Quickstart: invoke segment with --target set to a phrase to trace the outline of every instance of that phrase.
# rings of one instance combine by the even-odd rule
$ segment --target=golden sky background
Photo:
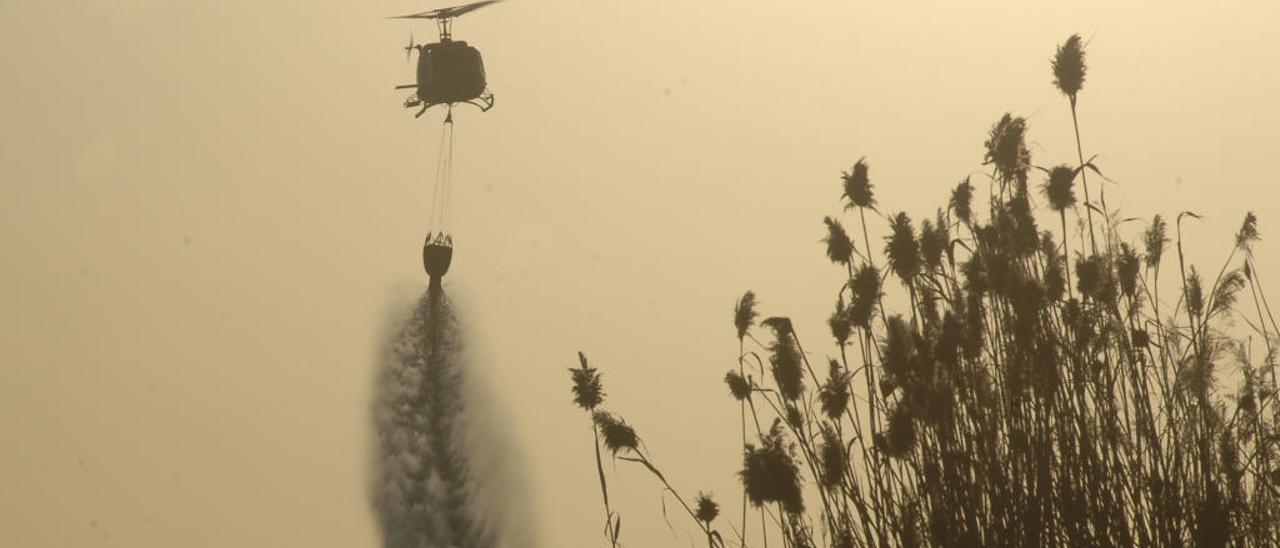
[[[737,358],[730,309],[743,290],[756,290],[765,315],[792,315],[808,354],[819,360],[835,352],[824,325],[843,275],[823,256],[821,217],[840,212],[840,173],[865,154],[882,210],[932,216],[956,182],[970,175],[985,190],[982,145],[989,127],[1006,111],[1029,118],[1033,163],[1049,166],[1076,158],[1068,104],[1053,86],[1049,60],[1057,44],[1077,31],[1087,39],[1089,70],[1078,108],[1085,150],[1111,179],[1108,202],[1145,221],[1124,225],[1133,234],[1154,214],[1191,209],[1207,218],[1187,228],[1188,251],[1203,270],[1217,270],[1246,211],[1257,211],[1264,240],[1256,247],[1261,274],[1280,261],[1270,228],[1280,217],[1273,189],[1280,128],[1280,45],[1274,38],[1280,11],[1272,2],[619,1],[512,0],[459,19],[453,34],[481,48],[498,105],[488,113],[457,111],[453,226],[457,252],[446,286],[468,331],[477,371],[505,422],[527,481],[516,489],[537,529],[530,546],[600,546],[602,518],[586,416],[570,402],[567,371],[582,349],[603,372],[608,406],[634,424],[655,459],[687,495],[712,490],[732,517],[738,505],[738,410],[720,379]],[[15,1],[1,3],[0,175],[0,546],[373,547],[379,542],[366,495],[372,368],[389,309],[425,284],[419,257],[442,112],[414,120],[393,87],[412,78],[401,51],[411,28],[421,42],[433,29],[381,17],[447,5],[409,2],[95,0],[74,2]],[[673,531],[663,521],[658,487],[641,470],[619,465],[612,487],[629,546],[687,545],[694,530],[672,509]]]

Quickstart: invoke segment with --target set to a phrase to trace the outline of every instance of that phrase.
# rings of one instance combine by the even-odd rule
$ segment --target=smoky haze
[[[1065,37],[1078,31],[1088,42],[1091,73],[1080,103],[1084,146],[1115,182],[1107,198],[1135,218],[1193,208],[1207,218],[1187,234],[1188,254],[1216,266],[1246,209],[1261,218],[1260,263],[1275,262],[1272,225],[1280,218],[1271,183],[1280,91],[1273,3],[1133,2],[790,2],[782,15],[776,2],[590,2],[511,0],[459,19],[453,33],[482,49],[497,105],[490,113],[458,112],[452,226],[457,247],[448,287],[467,323],[477,370],[509,421],[509,441],[524,468],[540,546],[597,546],[603,519],[584,417],[570,402],[565,372],[583,349],[602,370],[612,406],[626,412],[675,484],[732,497],[740,454],[735,408],[719,381],[737,356],[729,310],[745,288],[757,291],[764,315],[790,315],[799,332],[821,334],[841,274],[821,257],[822,217],[838,210],[839,174],[864,154],[874,163],[879,201],[918,217],[930,215],[956,180],[980,172],[984,132],[1006,110],[1026,117],[1037,163],[1071,162],[1074,146],[1069,113],[1048,72],[1048,58]],[[426,286],[420,263],[440,113],[414,120],[392,87],[411,78],[402,51],[411,27],[420,42],[433,31],[382,18],[443,5],[439,2],[168,2],[161,0],[58,2],[0,2],[0,64],[7,74],[0,89],[0,322],[1,546],[379,546],[379,530],[367,497],[372,359],[382,344],[388,286]],[[660,499],[644,475],[619,466],[616,496],[632,546],[683,544],[692,531],[664,526]]]

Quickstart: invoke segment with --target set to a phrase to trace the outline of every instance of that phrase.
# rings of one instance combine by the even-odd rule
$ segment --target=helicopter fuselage
[[[463,41],[448,40],[440,42],[418,46],[419,57],[417,67],[417,96],[425,104],[447,104],[468,102],[477,99],[485,92],[486,86],[485,72],[480,52]]]

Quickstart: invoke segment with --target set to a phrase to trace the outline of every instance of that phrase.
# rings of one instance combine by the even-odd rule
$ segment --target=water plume
[[[466,368],[462,340],[452,305],[439,286],[433,286],[420,297],[410,313],[392,322],[381,353],[375,380],[372,415],[374,432],[370,498],[385,548],[490,548],[531,546],[533,541],[514,510],[519,489],[511,472],[512,464],[499,459],[512,453],[501,445],[505,437],[494,432],[500,421],[494,421]]]

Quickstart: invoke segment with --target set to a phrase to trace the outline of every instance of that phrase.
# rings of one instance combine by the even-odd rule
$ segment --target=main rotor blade
[[[483,0],[481,1],[463,5],[443,8],[405,15],[389,17],[400,19],[444,19],[456,17],[475,10],[503,0]]]

